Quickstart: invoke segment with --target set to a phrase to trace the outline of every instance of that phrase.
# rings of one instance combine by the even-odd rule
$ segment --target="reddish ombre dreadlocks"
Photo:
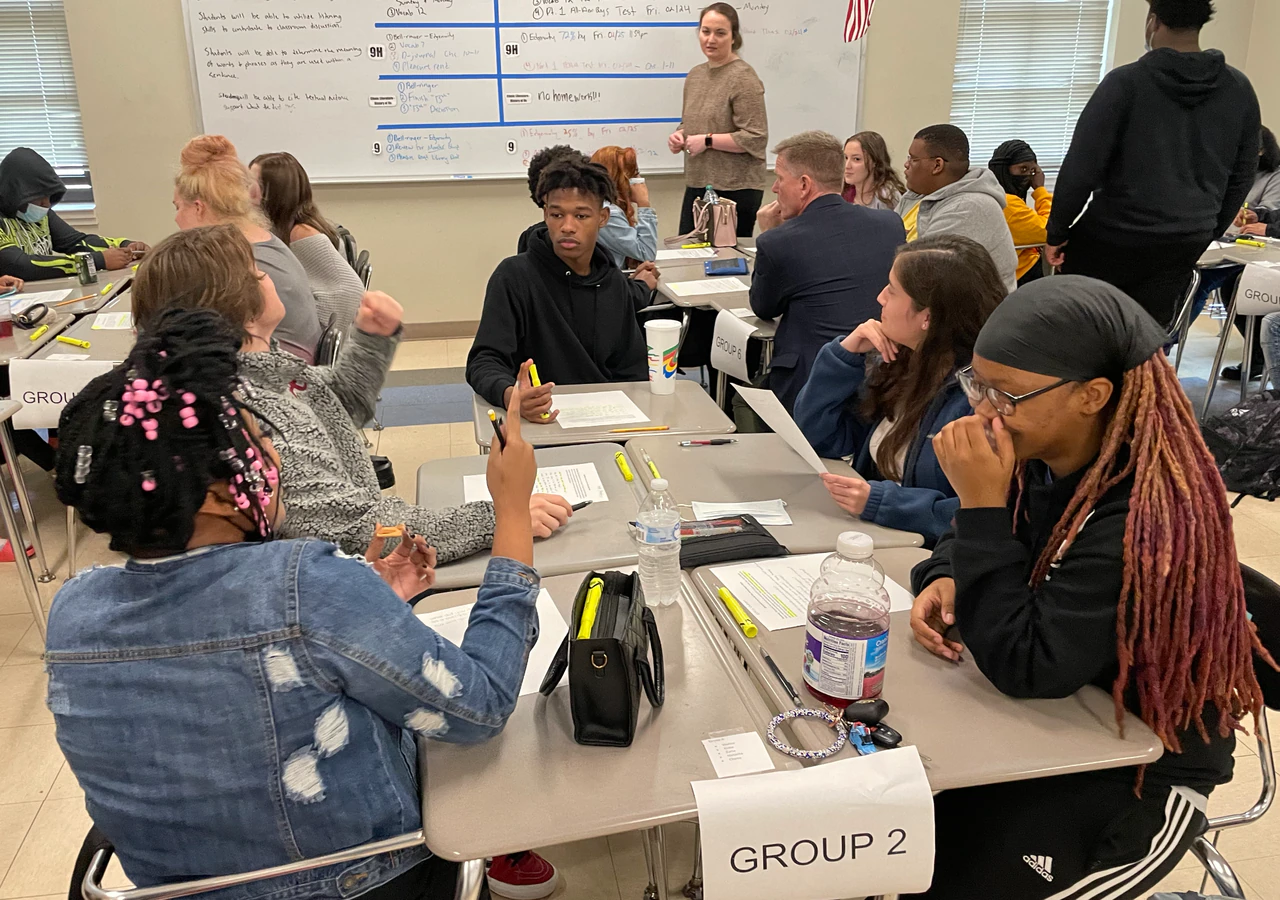
[[[1031,587],[1042,585],[1053,563],[1065,553],[1102,495],[1133,473],[1134,479],[1124,537],[1124,573],[1117,618],[1119,673],[1112,688],[1118,725],[1123,723],[1125,693],[1135,680],[1141,717],[1171,752],[1182,752],[1178,733],[1194,725],[1201,737],[1210,740],[1202,718],[1205,702],[1212,702],[1220,712],[1219,732],[1225,738],[1248,712],[1260,716],[1264,700],[1253,667],[1253,652],[1275,665],[1247,617],[1226,492],[1215,463],[1200,434],[1191,405],[1163,353],[1159,352],[1126,374],[1098,457],[1079,485],[1033,569]],[[1018,471],[1018,508],[1022,505],[1023,470]]]

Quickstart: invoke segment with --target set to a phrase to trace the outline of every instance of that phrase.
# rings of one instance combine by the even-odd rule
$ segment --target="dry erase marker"
[[[656,465],[652,460],[647,451],[641,449],[642,458],[654,479],[659,479],[662,477],[660,474]]]
[[[89,349],[91,345],[89,341],[72,338],[64,335],[59,335],[54,339],[60,342],[68,344],[85,349]]]
[[[1268,246],[1265,242],[1261,241],[1243,238],[1236,238],[1234,243],[1261,248],[1265,248]]]
[[[30,341],[35,341],[44,335],[49,329],[49,325],[42,325],[31,334],[29,338]]]
[[[679,445],[683,447],[712,446],[718,446],[738,443],[736,439],[717,438],[715,439],[681,441]]]
[[[614,434],[642,433],[655,432],[660,432],[669,430],[671,426],[663,425],[661,426],[651,426],[617,429],[611,430],[607,433]]]
[[[631,482],[634,480],[632,472],[627,462],[626,455],[620,451],[615,454],[615,461],[623,476],[626,482]]]
[[[493,409],[488,409],[488,416],[499,442],[501,448],[504,452],[507,446],[505,437],[498,424],[496,414]]]
[[[720,598],[728,609],[746,637],[753,638],[758,634],[758,629],[728,588],[721,586],[718,592]]]
[[[529,367],[529,374],[532,386],[536,388],[541,386],[541,381],[535,363],[531,363]],[[549,413],[543,412],[540,417],[544,419],[549,418]]]

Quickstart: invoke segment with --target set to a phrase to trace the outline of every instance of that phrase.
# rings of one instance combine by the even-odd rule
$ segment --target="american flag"
[[[870,24],[874,0],[850,0],[844,32],[844,38],[847,43],[859,40],[866,34]]]

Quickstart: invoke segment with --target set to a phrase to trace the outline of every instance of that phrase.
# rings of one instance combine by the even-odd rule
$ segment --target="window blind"
[[[93,196],[62,0],[0,0],[0,157],[19,146],[31,147],[47,159],[66,183],[69,189],[58,210],[64,217],[84,221],[84,213],[92,210]]]
[[[996,145],[1013,138],[1024,140],[1032,147],[1050,182],[1055,178],[1070,143],[1076,122],[1102,75],[1112,0],[962,0],[950,120],[969,136],[972,164],[986,166]]]

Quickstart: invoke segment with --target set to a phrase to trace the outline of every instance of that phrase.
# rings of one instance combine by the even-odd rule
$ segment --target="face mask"
[[[18,218],[30,224],[37,224],[45,219],[49,212],[49,208],[28,203],[25,209],[18,211]]]
[[[1032,183],[1032,176],[1026,175],[1010,175],[1010,181],[1017,189],[1014,193],[1018,196],[1024,196],[1031,187]]]

